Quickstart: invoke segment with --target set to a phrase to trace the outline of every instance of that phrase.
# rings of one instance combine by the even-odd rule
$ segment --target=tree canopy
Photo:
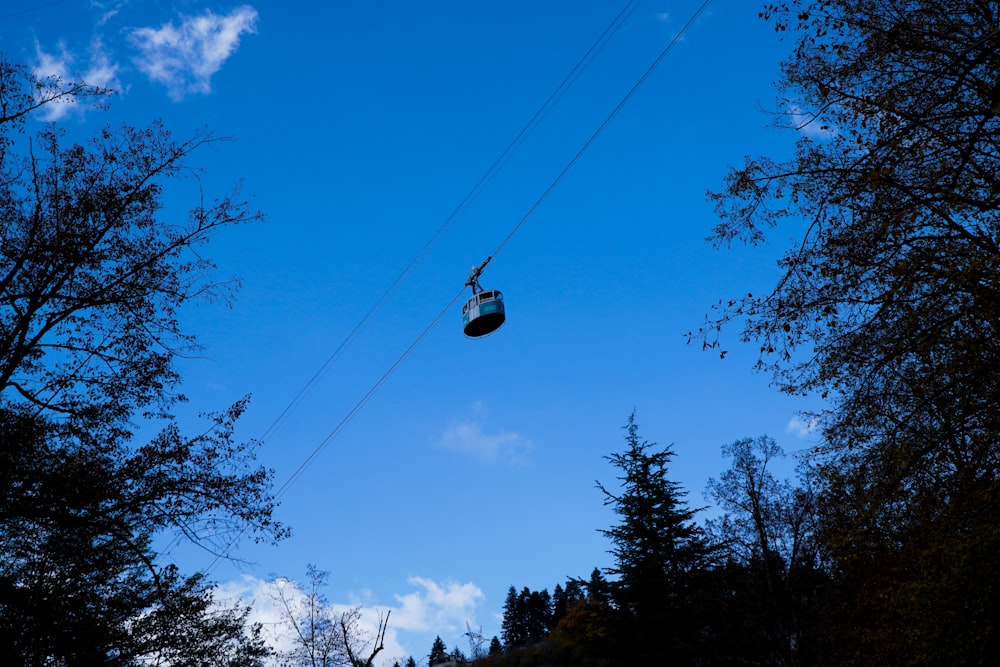
[[[184,575],[153,547],[156,536],[175,535],[222,555],[239,536],[276,541],[287,532],[273,517],[275,502],[270,492],[271,472],[254,464],[254,444],[233,441],[234,422],[245,409],[246,399],[206,418],[193,437],[171,418],[171,409],[180,399],[175,359],[195,344],[194,336],[180,327],[177,310],[193,298],[227,290],[211,276],[212,264],[195,251],[220,227],[260,218],[234,191],[209,205],[199,202],[183,222],[164,214],[163,195],[167,180],[187,172],[186,157],[213,138],[205,132],[179,142],[157,121],[146,127],[101,128],[85,143],[70,142],[54,124],[29,134],[31,113],[46,105],[107,93],[78,83],[42,78],[0,56],[0,499],[0,633],[7,658],[23,665],[259,664],[268,651],[242,605],[225,608],[214,601],[211,584],[201,574]],[[132,436],[139,420],[161,417],[159,432],[143,442]]]
[[[228,287],[211,276],[212,263],[196,252],[219,228],[261,218],[240,196],[239,188],[211,203],[197,202],[184,222],[161,215],[165,182],[191,172],[185,161],[195,149],[215,140],[205,131],[178,142],[159,121],[143,127],[102,127],[85,143],[66,142],[63,131],[50,124],[34,135],[24,153],[14,152],[25,142],[16,142],[32,110],[70,96],[95,95],[102,91],[52,80],[39,80],[23,66],[1,61],[0,68],[0,274],[0,395],[5,404],[20,403],[91,435],[97,427],[123,428],[136,410],[165,410],[180,397],[174,391],[179,379],[173,363],[178,354],[191,352],[195,345],[194,335],[181,329],[176,312],[186,301],[211,294],[226,296]],[[39,100],[38,91],[54,91]]]
[[[997,324],[1000,318],[1000,5],[963,0],[802,0],[769,4],[762,15],[794,40],[791,55],[782,65],[780,121],[798,134],[794,155],[786,161],[754,156],[729,174],[724,190],[712,194],[722,220],[712,235],[716,243],[761,243],[775,227],[791,227],[799,238],[780,260],[780,274],[771,292],[727,301],[700,333],[706,346],[716,345],[718,329],[731,321],[743,321],[742,337],[759,343],[761,364],[784,392],[820,394],[829,402],[822,416],[823,444],[815,454],[823,486],[821,529],[828,556],[856,588],[843,600],[844,646],[854,645],[858,662],[873,661],[876,654],[905,664],[963,662],[996,647],[995,633],[979,612],[993,607],[981,594],[996,565],[984,553],[995,552],[995,531],[987,530],[981,519],[996,507],[1000,429]],[[909,641],[905,650],[889,636],[936,637],[947,623],[950,633],[973,638],[955,653],[937,641]],[[943,584],[978,611],[962,623],[952,612],[953,596],[941,594]],[[956,557],[931,580],[931,561],[949,553]]]

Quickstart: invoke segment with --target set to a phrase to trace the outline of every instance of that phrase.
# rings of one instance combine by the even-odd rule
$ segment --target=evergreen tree
[[[542,641],[553,627],[553,605],[551,596],[546,588],[541,591],[532,591],[526,586],[518,594],[512,585],[508,591],[504,606],[502,631],[505,649],[531,645]]]
[[[436,636],[431,649],[428,659],[428,665],[431,667],[438,663],[447,661],[449,657],[446,646],[440,636]]]
[[[501,628],[504,648],[508,650],[515,647],[524,646],[527,642],[527,634],[522,606],[519,602],[519,598],[513,584],[508,590],[503,609],[503,616]]]
[[[583,587],[586,591],[586,599],[603,604],[608,604],[611,600],[611,585],[604,576],[600,569],[595,567],[592,572],[590,578],[587,582],[581,582]]]
[[[519,596],[518,603],[521,608],[525,626],[526,644],[535,644],[543,640],[551,628],[551,598],[547,590],[537,591],[532,591],[525,587]]]
[[[668,479],[668,465],[674,454],[670,447],[656,448],[655,444],[640,439],[634,411],[626,425],[626,450],[606,457],[620,472],[621,491],[613,492],[598,482],[598,487],[620,520],[619,524],[603,532],[611,541],[615,565],[607,571],[618,578],[612,584],[612,597],[622,616],[624,648],[636,664],[653,664],[655,656],[669,655],[678,662],[685,663],[691,659],[693,638],[699,634],[699,612],[694,606],[693,576],[708,564],[710,548],[692,519],[697,511],[685,507],[681,487]]]
[[[552,599],[552,625],[555,626],[565,613],[568,607],[568,599],[566,593],[561,584],[557,584],[553,590]]]
[[[503,653],[503,648],[501,642],[497,636],[493,636],[490,642],[488,652],[488,656],[494,656],[499,655]]]

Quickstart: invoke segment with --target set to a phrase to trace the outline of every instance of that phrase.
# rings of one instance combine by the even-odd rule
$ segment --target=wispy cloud
[[[48,87],[42,94],[48,96],[67,83],[82,82],[91,86],[102,88],[119,89],[118,66],[111,60],[100,39],[95,38],[91,44],[87,63],[83,70],[78,69],[76,57],[70,52],[64,43],[59,43],[55,52],[47,52],[37,41],[35,47],[36,54],[33,74]],[[87,107],[80,98],[68,96],[56,102],[44,105],[40,111],[42,119],[46,121],[60,120],[72,112],[81,112]]]
[[[486,463],[495,463],[499,462],[516,465],[527,463],[528,454],[533,448],[533,442],[517,432],[503,430],[491,433],[486,431],[483,424],[487,413],[485,407],[480,401],[472,405],[470,415],[450,420],[441,436],[436,440],[436,445],[441,448],[470,455]]]
[[[793,434],[801,438],[808,437],[819,425],[819,418],[803,416],[797,414],[791,418],[786,427],[786,432]]]
[[[141,28],[133,30],[130,35],[131,42],[139,50],[139,55],[133,59],[138,68],[152,80],[166,86],[172,99],[179,100],[189,93],[211,93],[211,78],[235,51],[244,33],[255,33],[258,14],[250,5],[244,5],[223,16],[207,11],[199,16],[187,17],[178,25],[170,23],[158,28]]]

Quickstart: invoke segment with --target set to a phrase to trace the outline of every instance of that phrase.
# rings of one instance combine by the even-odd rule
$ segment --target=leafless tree
[[[304,589],[287,580],[275,581],[274,598],[278,605],[282,624],[289,629],[294,647],[282,654],[283,664],[298,667],[372,667],[375,657],[383,650],[390,612],[379,614],[374,638],[363,626],[361,609],[357,607],[338,612],[329,602],[322,591],[328,582],[329,574],[310,564],[307,568],[307,582]]]

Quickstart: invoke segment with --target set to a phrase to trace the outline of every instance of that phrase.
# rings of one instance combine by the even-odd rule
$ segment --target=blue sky
[[[761,248],[718,252],[705,242],[715,218],[705,196],[745,154],[786,155],[796,135],[771,127],[777,65],[787,48],[746,0],[717,0],[708,6],[603,132],[546,197],[542,195],[701,4],[700,0],[643,1],[484,188],[472,189],[627,2],[483,2],[167,2],[10,0],[0,12],[0,43],[7,57],[50,73],[74,74],[119,90],[107,111],[66,104],[48,113],[76,133],[123,121],[141,125],[159,117],[181,138],[203,127],[233,139],[195,154],[206,195],[221,194],[240,179],[268,221],[219,234],[209,248],[222,277],[239,276],[243,284],[233,304],[202,303],[183,314],[205,348],[203,356],[183,362],[190,413],[224,408],[247,393],[254,396],[240,435],[261,438],[305,386],[310,390],[261,447],[260,459],[283,485],[308,461],[281,496],[280,515],[294,535],[279,546],[239,545],[236,563],[217,564],[201,550],[176,547],[171,556],[189,570],[209,568],[227,593],[257,597],[260,613],[268,611],[267,580],[303,578],[308,563],[330,572],[329,600],[392,612],[386,658],[426,656],[435,634],[466,651],[465,623],[495,635],[507,586],[545,588],[610,564],[601,530],[614,521],[594,483],[615,480],[605,455],[622,447],[623,425],[634,408],[643,438],[675,447],[673,475],[699,507],[707,479],[726,468],[719,448],[738,438],[769,433],[790,451],[810,442],[795,412],[819,405],[781,396],[753,369],[753,345],[740,345],[735,329],[725,334],[726,360],[684,340],[717,300],[764,289],[773,281],[782,235]],[[422,340],[341,429],[339,425],[462,288],[472,265],[481,263],[524,220],[483,274],[482,286],[504,290],[509,317],[503,329],[481,340],[463,338],[459,303]],[[200,193],[194,179],[170,185],[165,214],[181,214]],[[373,317],[363,318],[415,257],[419,259]],[[424,247],[469,193],[476,195],[425,253]],[[328,367],[326,361],[361,321],[366,323]]]

